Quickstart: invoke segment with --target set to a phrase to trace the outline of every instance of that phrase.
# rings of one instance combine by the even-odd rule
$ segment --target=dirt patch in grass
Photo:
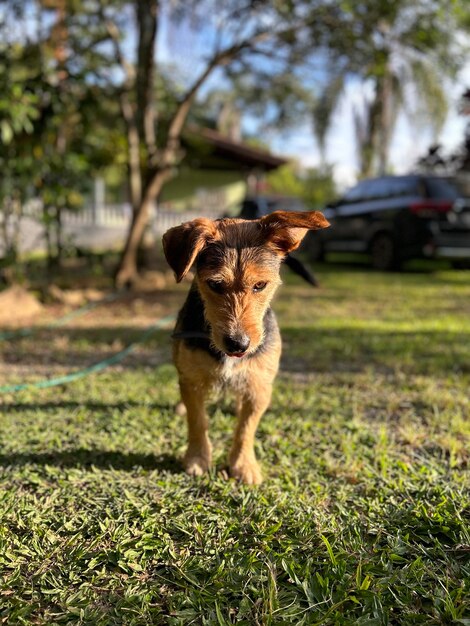
[[[24,288],[20,286],[11,286],[0,293],[0,325],[13,320],[17,323],[18,321],[27,322],[33,319],[43,312],[43,307],[36,296],[29,292]]]

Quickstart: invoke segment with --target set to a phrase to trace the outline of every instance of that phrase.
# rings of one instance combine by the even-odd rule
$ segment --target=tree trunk
[[[156,36],[158,28],[159,0],[137,0],[136,15],[139,34],[137,49],[137,62],[135,82],[137,107],[137,116],[140,137],[144,138],[149,158],[154,156],[156,149],[155,122],[154,89],[155,61],[154,62]]]
[[[146,226],[148,221],[149,212],[151,202],[145,201],[134,211],[131,224],[123,252],[120,261],[118,270],[115,278],[116,286],[121,288],[125,286],[129,286],[134,282],[138,275],[137,258],[137,252]]]
[[[378,135],[379,146],[377,146],[378,158],[378,175],[385,175],[387,171],[390,141],[393,121],[392,120],[392,101],[393,95],[392,78],[387,66],[381,81],[380,90],[381,106],[380,129]]]
[[[361,178],[368,178],[373,176],[376,171],[375,165],[377,156],[380,159],[382,153],[381,148],[381,132],[382,110],[383,105],[382,96],[382,90],[381,79],[377,77],[374,99],[370,104],[367,113],[366,130],[363,144],[361,147]]]
[[[56,209],[56,214],[55,218],[56,222],[55,227],[56,225],[56,263],[57,267],[61,267],[63,254],[62,219],[62,210],[59,206]]]
[[[119,264],[115,279],[116,286],[120,287],[129,286],[134,282],[138,276],[137,255],[138,251],[145,229],[147,225],[150,211],[162,187],[169,176],[168,171],[162,171],[157,176],[152,183],[151,193],[145,193],[143,199],[138,208],[134,210],[132,219],[125,245]]]
[[[47,265],[49,269],[52,267],[52,262],[53,252],[51,234],[51,224],[49,211],[49,207],[45,204],[43,204],[43,213],[44,233],[46,241]]]
[[[271,31],[261,31],[251,36],[249,40],[244,40],[223,50],[216,52],[182,98],[169,125],[165,145],[157,154],[155,138],[155,120],[152,95],[155,69],[154,51],[158,21],[158,0],[138,0],[136,14],[139,34],[137,78],[129,72],[120,48],[116,28],[108,24],[108,30],[115,47],[116,58],[123,68],[127,68],[127,81],[121,97],[121,110],[128,130],[129,179],[133,208],[133,217],[125,245],[116,274],[115,282],[117,286],[130,285],[138,277],[137,253],[147,223],[150,208],[158,196],[163,185],[172,175],[175,165],[179,162],[180,136],[196,94],[215,68],[230,61],[244,50],[269,37]],[[128,95],[133,89],[136,95],[137,106],[132,105]],[[141,162],[142,147],[145,154],[145,166]],[[134,189],[140,185],[141,197]],[[154,169],[158,161],[158,170]]]
[[[376,94],[373,102],[371,102],[367,111],[367,115],[365,135],[360,149],[361,153],[360,156],[361,160],[360,169],[360,174],[361,178],[368,178],[373,175],[374,167],[374,158],[376,154],[376,147],[378,143],[377,137],[378,127],[377,123],[379,115],[378,109],[379,105],[378,99]]]

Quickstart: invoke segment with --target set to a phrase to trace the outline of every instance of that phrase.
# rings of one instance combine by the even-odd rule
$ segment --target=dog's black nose
[[[226,348],[228,354],[242,354],[246,352],[250,344],[250,338],[244,334],[232,336],[224,335],[224,344]]]

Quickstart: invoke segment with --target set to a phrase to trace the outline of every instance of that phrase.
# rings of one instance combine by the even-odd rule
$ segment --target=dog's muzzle
[[[233,357],[240,357],[244,356],[250,345],[250,339],[247,335],[243,334],[233,335],[235,336],[224,335],[223,340],[224,345],[227,355]]]

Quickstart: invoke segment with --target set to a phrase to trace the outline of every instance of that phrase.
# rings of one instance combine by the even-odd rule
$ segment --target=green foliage
[[[213,90],[205,100],[205,116],[217,117],[217,111],[221,106],[230,104],[234,111],[243,112],[244,115],[249,115],[259,123],[258,134],[268,129],[287,130],[294,128],[298,125],[300,120],[305,119],[314,101],[313,91],[289,68],[279,73],[264,73],[260,74],[255,71],[251,73],[243,72],[241,76],[231,76],[231,89]]]
[[[3,44],[0,48],[0,130],[1,145],[5,146],[13,141],[15,136],[25,133],[31,134],[34,130],[33,123],[39,116],[39,95],[27,89],[27,84],[34,74],[34,69],[22,62],[22,47],[19,43],[10,46]]]
[[[286,164],[275,171],[268,174],[267,176],[267,180],[270,190],[277,193],[295,197],[302,197],[304,193],[305,189],[303,184],[297,173],[297,167],[293,164]]]
[[[322,289],[315,291],[287,273],[276,306],[284,340],[283,362],[270,409],[260,423],[257,448],[267,479],[259,488],[244,487],[224,478],[222,471],[234,423],[230,401],[219,399],[211,408],[211,429],[217,466],[210,475],[198,479],[186,477],[177,459],[183,455],[186,435],[182,419],[174,414],[178,388],[167,333],[159,333],[118,369],[70,386],[3,397],[0,466],[0,615],[5,624],[93,624],[97,626],[164,624],[285,624],[306,625],[393,624],[399,626],[465,624],[470,598],[468,461],[469,318],[465,313],[470,293],[468,276],[462,271],[393,275],[318,266]],[[132,339],[140,330],[129,324],[129,312],[143,324],[155,320],[155,301],[127,300],[91,313],[86,325],[50,330],[15,341],[16,376],[9,365],[8,380],[23,378],[49,364],[59,371],[90,362]],[[159,303],[174,310],[187,287],[174,286]]]
[[[39,114],[37,109],[38,97],[34,94],[24,93],[20,85],[16,84],[2,88],[2,97],[0,101],[0,123],[1,139],[3,144],[10,144],[15,135],[22,132],[33,133],[33,120],[37,118]]]
[[[44,7],[40,19],[33,20],[29,17],[28,8],[12,1],[5,4],[2,27],[5,42],[0,48],[0,83],[2,95],[0,99],[0,133],[3,140],[0,152],[0,163],[3,174],[0,184],[0,201],[5,219],[18,230],[25,203],[32,199],[39,200],[43,208],[42,217],[50,258],[60,257],[62,245],[61,236],[61,213],[64,209],[79,210],[90,191],[92,173],[118,159],[120,151],[116,150],[118,129],[109,112],[118,113],[110,95],[95,81],[88,80],[94,73],[99,61],[101,72],[106,70],[105,57],[96,54],[86,28],[62,22],[59,10],[51,12],[46,20],[48,9]],[[85,4],[76,3],[68,9],[73,19],[77,13],[86,21]],[[90,46],[78,57],[69,53],[70,49],[77,49],[78,41],[83,47],[86,41]],[[8,228],[3,231],[4,247],[15,248],[18,242],[6,241]],[[16,35],[11,34],[7,26],[16,15],[17,20]],[[29,31],[29,37],[20,37],[22,29]],[[12,258],[17,259],[17,251],[13,250]],[[14,204],[15,214],[10,210]]]
[[[372,100],[364,105],[364,110],[354,110],[361,175],[366,176],[387,171],[388,150],[398,113],[401,109],[411,117],[413,123],[430,124],[436,135],[441,130],[448,108],[445,79],[455,77],[457,70],[465,63],[467,47],[462,36],[459,44],[454,35],[461,25],[461,13],[465,2],[458,1],[448,4],[423,0],[412,5],[404,0],[390,3],[372,1],[341,3],[342,12],[339,16],[339,23],[329,41],[331,53],[323,86],[313,110],[314,129],[322,151],[336,104],[348,80],[354,78],[373,85],[374,93]]]
[[[334,112],[345,87],[345,83],[346,77],[344,73],[340,73],[331,77],[323,88],[312,109],[313,123],[315,132],[321,152],[324,158],[325,150],[325,144],[326,138],[331,122],[331,118]]]
[[[307,208],[314,209],[325,208],[323,207],[337,195],[331,169],[307,169],[299,173],[298,168],[295,164],[286,164],[275,171],[267,174],[267,181],[270,191],[282,195],[296,197],[302,199]]]
[[[151,0],[87,0],[35,2],[4,1],[0,18],[0,164],[4,178],[0,186],[0,202],[23,204],[31,195],[44,199],[46,209],[77,208],[86,194],[91,175],[110,164],[127,179],[132,208],[145,217],[144,200],[154,201],[164,184],[176,171],[184,155],[178,141],[188,115],[199,120],[216,117],[221,106],[233,107],[225,123],[228,129],[243,114],[255,119],[260,132],[272,126],[286,130],[312,114],[322,149],[332,112],[349,77],[374,82],[375,98],[358,124],[364,169],[371,168],[375,157],[385,169],[387,149],[396,115],[415,88],[423,107],[415,107],[415,115],[426,109],[438,130],[446,111],[441,76],[453,75],[464,61],[463,50],[453,32],[466,24],[465,0],[455,0],[448,4],[419,0],[412,5],[404,0],[393,2],[328,0],[291,2],[200,1],[174,2]],[[188,37],[187,62],[165,66],[155,63],[155,51],[165,19],[168,33],[178,23],[181,36]],[[128,239],[126,272],[132,274],[137,242],[145,229],[144,218],[133,222],[138,234]],[[306,198],[311,207],[322,203],[326,192],[315,192],[314,182],[322,189],[329,183],[315,173]],[[219,87],[211,99],[198,97],[209,92],[208,81],[215,76]],[[180,60],[185,47],[175,45],[170,52]]]

